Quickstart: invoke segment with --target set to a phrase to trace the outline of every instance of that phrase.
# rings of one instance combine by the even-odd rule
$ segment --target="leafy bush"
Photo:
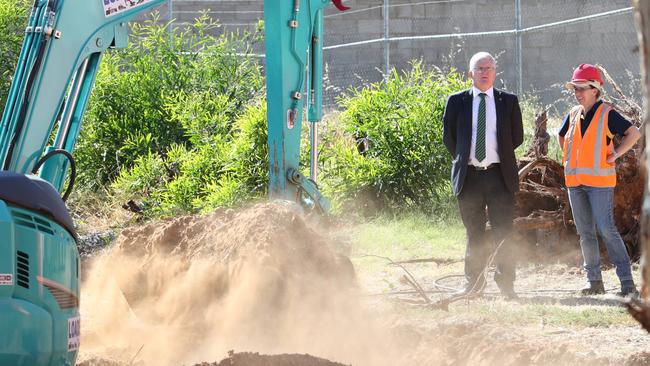
[[[516,151],[516,156],[519,157],[523,156],[531,146],[534,138],[535,128],[535,122],[537,114],[543,110],[543,107],[538,97],[534,95],[523,95],[519,100],[522,113],[522,120],[524,128],[524,141]]]
[[[264,87],[260,68],[256,61],[248,57],[239,56],[238,52],[246,52],[245,45],[256,40],[257,34],[247,34],[240,38],[211,36],[208,32],[218,26],[204,13],[190,26],[180,29],[159,22],[157,16],[141,24],[133,23],[131,30],[131,46],[126,49],[107,53],[102,62],[75,155],[78,163],[81,184],[103,186],[116,178],[122,169],[132,167],[139,157],[153,154],[164,158],[172,145],[183,145],[190,151],[198,144],[219,142],[220,137],[228,133],[232,121]]]
[[[122,191],[131,195],[135,195],[138,198],[149,196],[154,190],[159,189],[165,184],[168,174],[168,170],[162,158],[157,153],[152,153],[147,155],[137,158],[133,168],[128,170],[124,170],[116,180],[114,184]]]
[[[268,191],[269,178],[268,131],[266,101],[264,100],[256,104],[249,106],[243,114],[235,121],[231,143],[223,155],[224,173],[219,179],[206,185],[203,191],[204,197],[194,202],[194,207],[203,212],[209,212],[217,208],[238,205],[248,201],[265,197]]]
[[[196,206],[201,204],[206,195],[204,191],[206,186],[219,180],[224,171],[224,161],[223,154],[228,145],[223,144],[219,145],[205,145],[191,150],[187,150],[181,146],[171,150],[165,160],[169,165],[178,167],[160,192],[155,192],[153,197],[159,205],[154,212],[166,216],[180,213],[196,211]]]
[[[143,201],[148,215],[157,216],[169,216],[190,212],[208,212],[220,207],[228,207],[262,196],[267,192],[268,178],[268,157],[266,104],[261,102],[251,104],[235,121],[224,121],[230,126],[226,132],[223,126],[215,123],[211,128],[208,124],[194,123],[188,127],[188,133],[195,146],[189,149],[184,145],[173,145],[164,156],[154,153],[137,159],[133,167],[122,171],[112,186],[114,192],[120,200],[135,199]],[[212,116],[225,114],[231,104],[217,102],[206,106],[207,111],[201,111],[189,102],[186,107],[197,112],[195,116],[197,121],[201,121],[206,113]],[[197,133],[206,128],[210,130],[208,135]]]
[[[371,200],[377,209],[393,211],[416,209],[429,212],[445,204],[450,196],[449,172],[451,159],[442,142],[442,117],[447,95],[470,86],[468,80],[453,70],[445,74],[437,69],[427,69],[419,62],[414,62],[411,69],[401,74],[394,72],[384,81],[373,84],[366,88],[353,90],[350,95],[341,99],[340,104],[344,109],[339,118],[344,131],[329,134],[322,153],[324,164],[324,182],[329,196],[347,199]],[[352,138],[340,138],[342,133]]]
[[[243,115],[237,120],[231,153],[228,160],[232,163],[232,169],[233,177],[237,179],[240,183],[241,189],[248,193],[247,196],[257,196],[266,194],[268,190],[269,178],[269,160],[268,137],[267,106],[265,99],[258,104],[250,107],[249,107]]]
[[[0,106],[4,108],[10,85],[12,80],[19,56],[25,29],[27,24],[29,3],[27,0],[0,0]]]
[[[110,182],[116,200],[136,199],[144,202],[146,215],[167,216],[191,212],[204,212],[266,196],[269,179],[266,104],[261,97],[263,80],[259,66],[249,58],[237,57],[234,51],[253,39],[211,38],[205,31],[215,25],[207,18],[200,18],[192,29],[167,31],[167,25],[159,25],[156,19],[133,28],[134,44],[127,50],[107,54],[99,73],[82,138],[77,149],[77,158],[85,187],[96,181],[101,187]],[[344,200],[371,197],[382,210],[414,209],[431,211],[445,203],[450,195],[448,178],[450,158],[442,144],[442,114],[447,95],[468,86],[468,81],[454,71],[447,73],[424,67],[416,61],[411,70],[402,74],[393,73],[386,81],[353,91],[339,102],[345,111],[340,114],[340,124],[325,124],[321,153],[321,184],[327,195]],[[308,149],[304,148],[301,162],[305,165]]]

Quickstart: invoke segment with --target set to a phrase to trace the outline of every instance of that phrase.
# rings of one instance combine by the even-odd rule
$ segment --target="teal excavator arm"
[[[0,124],[0,297],[0,365],[59,366],[74,366],[79,346],[79,256],[76,246],[77,238],[72,221],[64,203],[74,181],[75,170],[73,153],[87,104],[103,53],[109,47],[119,48],[127,46],[127,22],[137,14],[167,0],[35,0],[30,16],[20,57]],[[323,11],[331,2],[341,10],[345,9],[340,0],[265,0],[266,60],[270,178],[269,194],[271,199],[283,199],[301,202],[307,197],[319,211],[327,211],[327,202],[316,188],[316,124],[322,116],[322,41]],[[312,161],[311,178],[306,178],[299,170],[302,115],[306,106],[312,127]],[[60,197],[68,175],[69,186]],[[55,142],[48,146],[53,133]]]
[[[125,47],[127,40],[127,21],[142,10],[158,4],[160,0],[142,1],[137,5],[116,8],[110,7],[115,3],[127,4],[131,1],[100,1],[50,0],[36,0],[29,21],[19,61],[0,126],[0,158],[3,170],[29,175],[47,150],[59,149],[72,153],[80,127],[84,110],[89,97],[102,54],[109,47]],[[60,191],[67,170],[65,159],[53,159],[45,163],[42,176]],[[54,145],[45,149],[54,127],[58,127]]]
[[[270,164],[270,196],[299,202],[302,193],[306,193],[321,211],[328,211],[328,201],[321,195],[316,186],[317,158],[317,123],[322,119],[322,69],[323,12],[330,2],[329,0],[290,0],[284,1],[266,0],[264,5],[266,38],[266,68]],[[302,113],[304,104],[307,104],[308,118],[311,123],[311,176],[308,180],[299,170]],[[342,11],[348,9],[338,0],[332,0],[335,6]]]

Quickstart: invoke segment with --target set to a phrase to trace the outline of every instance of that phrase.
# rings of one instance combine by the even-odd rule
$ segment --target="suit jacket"
[[[470,89],[450,95],[447,101],[443,117],[444,126],[443,135],[443,142],[453,158],[451,176],[453,192],[456,196],[461,193],[467,172],[471,145],[472,129],[472,106],[473,97]],[[517,168],[514,150],[523,142],[523,129],[521,112],[517,96],[494,88],[494,93],[497,123],[497,141],[501,172],[508,190],[514,193],[519,189]]]

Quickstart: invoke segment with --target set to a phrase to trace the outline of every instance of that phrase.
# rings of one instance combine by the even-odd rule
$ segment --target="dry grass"
[[[112,197],[106,192],[92,192],[80,190],[82,191],[74,191],[67,203],[74,221],[78,234],[83,235],[114,230],[119,230],[124,227],[131,225],[137,222],[139,215],[122,208],[120,203]]]

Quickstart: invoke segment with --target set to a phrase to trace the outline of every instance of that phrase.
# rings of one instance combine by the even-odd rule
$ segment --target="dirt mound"
[[[213,363],[204,362],[198,363],[193,366],[346,366],[343,364],[334,362],[321,358],[316,357],[306,354],[291,354],[269,355],[261,355],[257,353],[246,352],[242,353],[237,353],[229,352],[228,357],[219,362],[211,362]],[[128,366],[132,363],[126,363],[113,361],[101,358],[93,358],[76,364],[76,366]]]
[[[309,226],[294,206],[267,202],[236,213],[222,212],[203,217],[188,216],[125,230],[118,238],[113,250],[95,259],[82,289],[82,355],[119,357],[122,363],[134,358],[143,365],[176,365],[221,359],[229,349],[242,349],[271,354],[303,352],[346,362],[363,360],[365,364],[376,363],[368,349],[377,344],[367,318],[361,311],[353,267],[348,259],[332,250],[333,245]]]
[[[642,366],[649,365],[650,363],[650,352],[640,352],[638,353],[630,356],[627,361],[626,360],[625,366]]]
[[[122,253],[148,258],[163,254],[177,255],[188,260],[206,259],[225,264],[244,259],[254,259],[263,265],[272,266],[288,275],[292,275],[294,270],[316,275],[336,276],[342,280],[353,280],[354,272],[348,259],[333,252],[329,243],[305,223],[299,212],[292,204],[267,203],[261,204],[236,214],[220,212],[204,217],[187,216],[124,231],[118,238],[116,246]]]
[[[225,359],[218,363],[201,363],[193,365],[195,366],[345,366],[343,364],[329,361],[324,359],[315,357],[305,354],[292,354],[270,355],[261,355],[258,353],[247,353],[230,353],[228,358]]]
[[[76,363],[76,366],[125,366],[125,364],[120,362],[114,361],[109,360],[101,358],[89,358],[82,362],[80,362]]]

